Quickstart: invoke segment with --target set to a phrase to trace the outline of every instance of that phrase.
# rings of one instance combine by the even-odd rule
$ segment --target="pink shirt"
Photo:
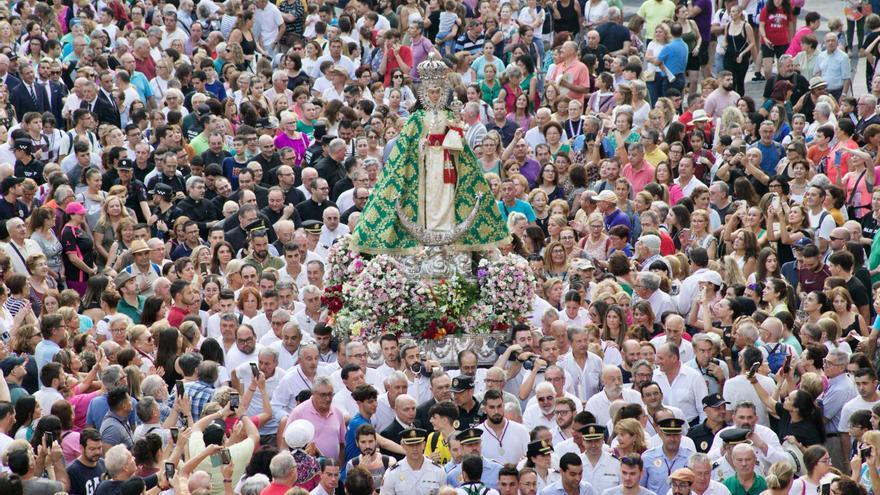
[[[575,58],[571,63],[563,64],[557,64],[552,80],[557,81],[560,75],[565,75],[568,80],[574,85],[590,88],[590,78],[589,69],[583,63]],[[581,93],[570,90],[568,96],[573,100],[577,100],[583,102],[588,93]]]
[[[74,395],[68,399],[74,411],[74,431],[82,431],[86,426],[86,417],[90,401],[101,393],[100,389],[90,393]]]
[[[813,30],[807,26],[805,26],[796,31],[794,36],[790,42],[785,54],[793,56],[797,55],[801,50],[801,41],[802,37],[808,34],[814,34]]]
[[[635,170],[631,163],[627,163],[622,170],[621,176],[627,179],[632,184],[633,190],[633,195],[643,191],[646,185],[654,181],[654,168],[648,161],[644,161],[641,170]]]
[[[308,136],[303,133],[300,133],[300,139],[294,139],[284,133],[281,133],[275,138],[274,143],[277,150],[287,147],[294,149],[294,161],[296,166],[301,166],[303,160],[306,152],[310,144]]]
[[[293,409],[288,418],[288,424],[298,419],[305,419],[314,425],[315,435],[313,440],[323,456],[335,459],[339,457],[340,445],[344,443],[345,439],[346,428],[343,413],[335,407],[331,406],[329,414],[325,416],[321,414],[313,407],[312,398]]]

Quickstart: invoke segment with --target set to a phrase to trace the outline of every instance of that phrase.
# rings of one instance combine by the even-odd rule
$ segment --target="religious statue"
[[[463,137],[463,124],[456,109],[446,108],[451,87],[447,79],[448,67],[437,56],[432,56],[417,66],[421,81],[418,93],[421,108],[413,111],[400,133],[375,187],[359,219],[352,238],[352,250],[372,254],[410,255],[422,253],[424,246],[443,247],[449,246],[457,252],[488,250],[508,238],[508,231],[478,161]]]

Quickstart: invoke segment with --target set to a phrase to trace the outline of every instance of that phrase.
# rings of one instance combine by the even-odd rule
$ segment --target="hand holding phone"
[[[170,482],[170,480],[174,478],[175,474],[175,466],[174,464],[170,462],[166,462],[164,465],[164,473],[166,480]]]
[[[176,391],[178,397],[182,397],[184,394],[185,389],[184,388],[184,384],[182,380],[177,380],[175,385]]]
[[[231,454],[228,448],[223,448],[220,453],[221,459],[222,464],[226,465],[231,464],[232,461]]]
[[[238,393],[234,393],[230,395],[230,409],[234,411],[238,409],[240,404],[240,397]]]
[[[761,363],[754,363],[750,368],[748,374],[747,373],[747,378],[751,380],[754,377],[761,365]]]
[[[783,373],[785,374],[789,374],[791,370],[791,365],[792,357],[789,353],[788,355],[786,355],[783,367]]]

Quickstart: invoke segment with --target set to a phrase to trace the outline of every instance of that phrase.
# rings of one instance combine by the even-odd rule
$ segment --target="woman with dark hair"
[[[210,360],[220,364],[220,369],[218,375],[218,382],[229,381],[229,376],[225,369],[225,363],[224,352],[222,347],[216,339],[204,339],[198,351],[201,353],[205,360]]]
[[[176,362],[178,356],[181,350],[180,345],[181,338],[178,331],[173,328],[165,328],[159,332],[155,364],[157,368],[162,367],[164,370],[163,378],[170,390],[176,381],[182,378],[177,369]]]
[[[30,396],[26,396],[19,399],[15,404],[15,421],[9,434],[15,438],[30,441],[34,433],[35,422],[42,416],[41,407],[34,397]]]
[[[87,212],[81,203],[73,201],[65,207],[67,221],[61,231],[61,243],[63,247],[63,263],[67,287],[75,290],[81,295],[85,295],[87,277],[96,275],[98,271],[95,262],[95,256],[94,243],[85,228],[85,216]]]
[[[164,300],[161,297],[151,296],[145,300],[141,317],[140,324],[150,327],[154,323],[165,318],[166,314],[164,306],[165,306]]]
[[[676,251],[682,249],[680,233],[686,229],[690,229],[690,219],[691,215],[689,210],[684,206],[680,204],[676,204],[670,208],[666,218],[666,223],[669,230],[669,234],[672,238],[676,248]]]
[[[812,372],[821,373],[824,366],[824,360],[828,353],[828,348],[822,344],[810,344],[802,353],[800,361],[804,372]],[[808,323],[807,325],[815,326],[814,324]]]
[[[650,303],[647,301],[643,300],[636,303],[633,308],[633,316],[634,326],[642,326],[649,334],[651,338],[663,332],[663,327],[658,323],[656,323],[656,318]]]
[[[782,401],[779,397],[795,387],[795,366],[789,366],[789,373],[781,373],[782,378],[777,389],[772,395],[762,386],[758,382],[756,377],[752,377],[750,381],[758,396],[764,404],[771,415],[779,419],[777,425],[779,438],[798,445],[803,451],[806,447],[823,444],[826,438],[823,415],[814,397],[804,390],[795,389],[787,393]]]
[[[832,464],[830,455],[827,449],[820,445],[812,445],[805,450],[803,454],[803,460],[806,471],[806,475],[800,477],[793,482],[789,493],[819,493],[820,480],[831,471]]]
[[[833,306],[831,300],[825,292],[820,290],[816,290],[809,293],[804,299],[803,306],[803,310],[806,314],[806,320],[801,323],[816,323],[821,317],[825,313],[829,311],[833,311]]]
[[[137,440],[132,447],[132,451],[137,469],[135,475],[141,477],[146,477],[155,474],[159,471],[159,463],[162,457],[161,452],[163,445],[161,437],[155,433],[147,433],[144,437]]]

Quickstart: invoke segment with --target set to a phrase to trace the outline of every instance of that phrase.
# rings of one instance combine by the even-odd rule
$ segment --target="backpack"
[[[777,343],[771,349],[770,344],[765,344],[764,348],[768,353],[767,361],[771,371],[774,374],[778,372],[783,366],[788,353],[788,346],[781,343]]]

